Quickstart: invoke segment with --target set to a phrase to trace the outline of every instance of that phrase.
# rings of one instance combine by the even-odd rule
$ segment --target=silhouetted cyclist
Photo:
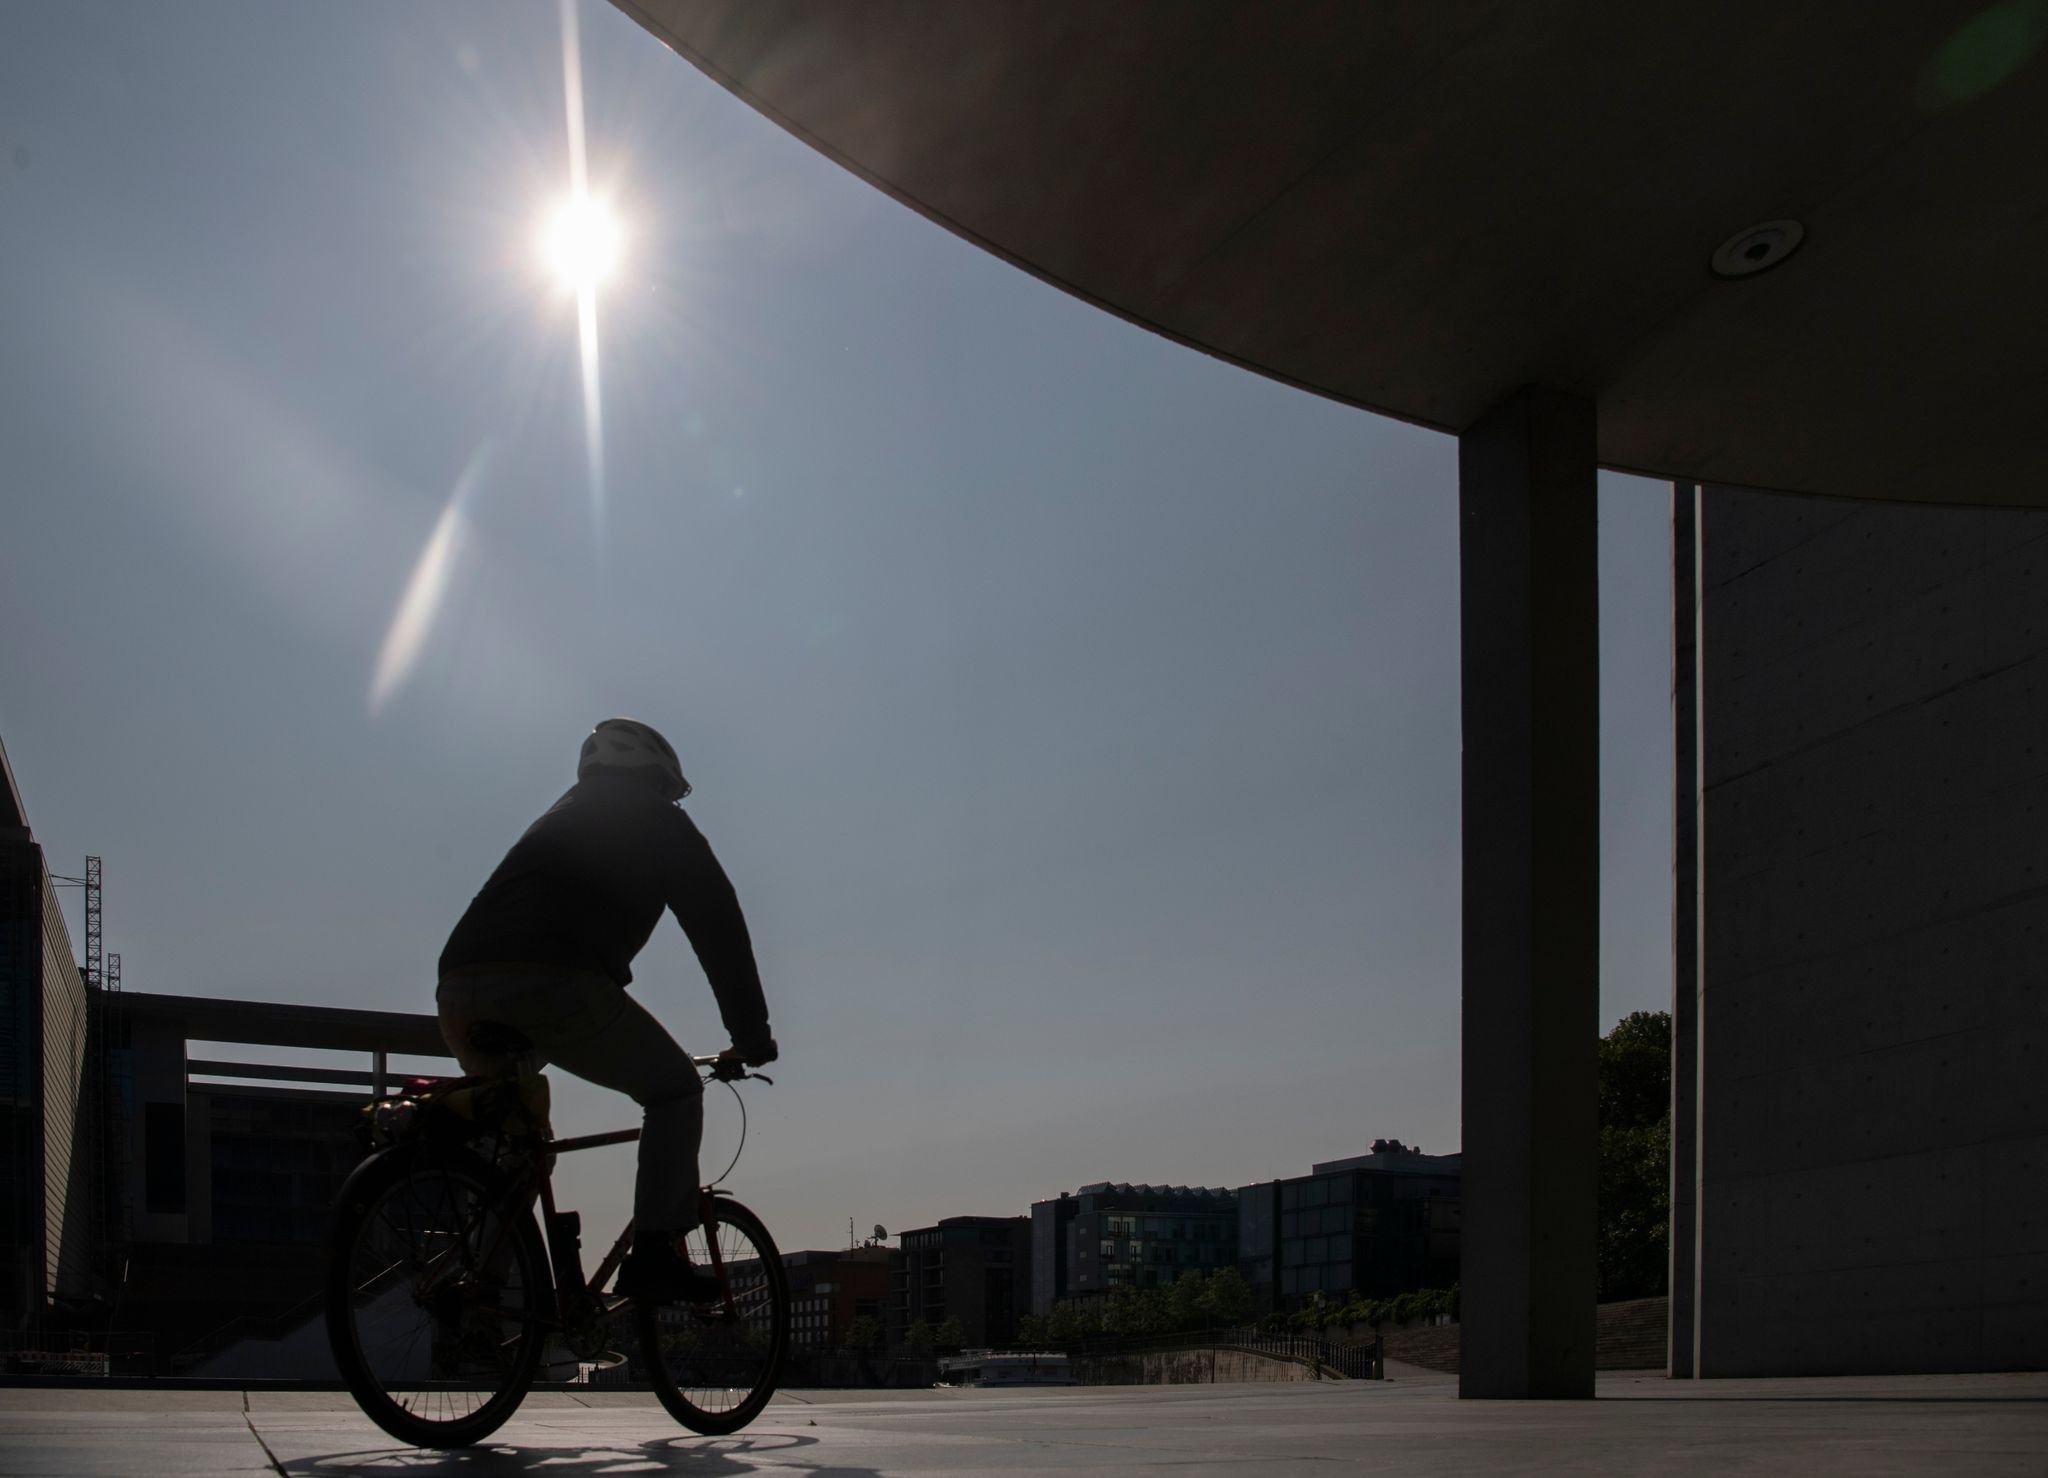
[[[627,994],[631,965],[667,906],[682,925],[710,982],[733,1045],[721,1056],[758,1067],[778,1057],[749,934],[733,886],[679,802],[691,792],[672,746],[649,725],[618,717],[600,722],[583,744],[575,784],[515,843],[459,920],[441,956],[437,1001],[442,1034],[466,1073],[490,1074],[552,1062],[578,1077],[627,1094],[645,1110],[635,1189],[635,1243],[621,1274],[621,1292],[665,1302],[717,1297],[716,1279],[689,1264],[679,1239],[698,1223],[698,1156],[703,1126],[702,1083],[689,1058],[654,1017]],[[470,1035],[481,1022],[509,1025],[533,1044],[518,1056]]]

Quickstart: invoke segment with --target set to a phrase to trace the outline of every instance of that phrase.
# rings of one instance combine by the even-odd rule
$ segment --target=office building
[[[877,1332],[882,1330],[891,1287],[891,1268],[902,1254],[883,1245],[839,1250],[807,1250],[783,1254],[790,1290],[790,1347],[794,1350],[837,1350],[850,1345],[854,1322],[863,1316],[875,1319]]]
[[[1149,1288],[1170,1284],[1184,1273],[1235,1265],[1238,1259],[1238,1193],[1225,1189],[1102,1182],[1033,1205],[1031,1218],[1034,1283],[1033,1311],[1044,1316],[1062,1299],[1103,1296],[1118,1287]]]
[[[88,1093],[88,997],[44,852],[30,829],[20,791],[5,752],[0,746],[0,1115],[0,1197],[0,1329],[38,1328],[55,1308],[84,1301],[94,1293],[96,1157],[90,1152],[95,1122]]]
[[[324,1238],[335,1195],[362,1153],[355,1129],[362,1104],[398,1086],[389,1058],[400,1053],[435,1061],[440,1071],[453,1071],[433,1015],[127,992],[122,997],[124,1075],[132,1101],[126,1107],[127,1278],[121,1290],[124,1326],[152,1331],[158,1373],[230,1373],[220,1360],[237,1341],[255,1350],[317,1317]],[[362,1054],[361,1067],[320,1067],[196,1057],[194,1042],[323,1049]]]
[[[999,1347],[1014,1341],[1018,1318],[1031,1308],[1031,1218],[961,1216],[941,1219],[936,1225],[900,1235],[901,1260],[893,1267],[888,1322],[891,1341],[900,1341],[911,1326],[920,1320],[935,1331],[950,1318],[957,1321],[965,1347]]]
[[[1247,1186],[1239,1192],[1239,1265],[1260,1310],[1292,1309],[1321,1298],[1341,1301],[1350,1294],[1379,1299],[1422,1288],[1448,1288],[1459,1280],[1460,1155],[1426,1155],[1395,1140],[1380,1140],[1367,1155],[1313,1165],[1311,1175]]]

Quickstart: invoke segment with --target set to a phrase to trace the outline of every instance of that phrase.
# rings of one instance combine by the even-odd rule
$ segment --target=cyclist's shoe
[[[699,1269],[665,1239],[635,1246],[625,1261],[619,1280],[619,1291],[631,1299],[654,1303],[708,1303],[724,1297],[720,1280],[712,1273]]]

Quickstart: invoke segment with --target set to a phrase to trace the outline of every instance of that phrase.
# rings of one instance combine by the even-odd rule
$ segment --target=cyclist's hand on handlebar
[[[747,1069],[759,1067],[776,1060],[778,1054],[772,1038],[763,1043],[749,1044],[747,1051],[737,1046],[730,1047],[710,1061],[710,1074],[716,1080],[731,1081],[749,1076]]]

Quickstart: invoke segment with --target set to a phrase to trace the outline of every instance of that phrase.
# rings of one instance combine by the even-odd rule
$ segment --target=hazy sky
[[[966,1213],[1002,1214],[1095,1179],[1231,1185],[1296,1173],[1390,1135],[1446,1152],[1459,1142],[1459,822],[1455,444],[1270,383],[1120,323],[959,242],[783,135],[604,4],[580,9],[591,176],[629,224],[626,267],[599,300],[606,506],[592,502],[574,304],[536,265],[540,219],[568,184],[561,31],[553,4],[265,4],[7,5],[0,17],[0,723],[35,829],[59,872],[105,857],[107,935],[132,989],[430,1011],[434,962],[449,927],[508,843],[568,784],[583,731],[608,713],[645,717],[676,741],[698,793],[689,804],[747,905],[784,1061],[749,1099],[753,1138],[734,1183],[790,1248]],[[1603,1022],[1669,999],[1668,489],[1613,476],[1602,480]],[[708,991],[672,921],[637,963],[635,991],[696,1052],[725,1045]],[[372,676],[410,579],[439,527],[446,579],[410,671],[373,707]],[[625,1214],[631,1152],[605,1151],[567,1170],[565,1193],[600,1224]],[[560,1129],[629,1123],[628,1104],[556,1078]],[[730,1144],[731,1115],[714,1100],[712,1145]]]

